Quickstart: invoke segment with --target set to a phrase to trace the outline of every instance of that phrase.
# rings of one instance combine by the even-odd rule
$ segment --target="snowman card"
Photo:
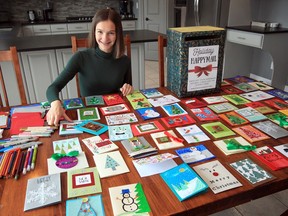
[[[143,108],[135,110],[139,113],[139,114],[143,120],[145,120],[157,118],[161,117],[161,115],[155,108],[151,107],[147,108]]]
[[[143,216],[146,215],[150,215],[149,212],[151,212],[149,205],[144,192],[140,183],[134,183],[136,184],[123,185],[114,187],[110,187],[109,190],[110,198],[114,215],[138,215],[138,214]]]

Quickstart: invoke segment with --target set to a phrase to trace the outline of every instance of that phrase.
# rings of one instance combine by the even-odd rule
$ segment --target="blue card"
[[[105,214],[102,200],[102,196],[100,193],[99,195],[84,197],[85,198],[81,198],[66,200],[66,215],[69,216],[73,216],[86,215],[89,211],[89,215],[105,216]]]
[[[185,163],[194,163],[207,160],[210,159],[215,158],[215,154],[214,156],[204,145],[200,145],[196,146],[193,146],[185,148],[183,148],[175,150],[176,152]]]
[[[139,113],[139,114],[144,120],[157,118],[161,117],[161,115],[158,111],[157,112],[155,108],[151,107],[147,108],[143,108],[135,110]]]
[[[109,135],[109,139],[112,141],[124,140],[129,139],[133,137],[133,134],[131,129],[130,124],[126,124],[124,125],[119,125],[109,126],[108,129]]]
[[[98,135],[99,135],[107,131],[108,130],[108,126],[94,121],[92,120],[87,120],[73,127],[75,128],[75,129],[86,132],[91,134]]]
[[[180,201],[182,201],[192,196],[204,191],[208,188],[208,185],[199,177],[197,173],[192,170],[188,164],[184,163],[182,164],[177,166],[171,169],[160,174],[160,175],[165,182]]]
[[[279,98],[283,100],[288,100],[288,93],[282,90],[278,89],[274,89],[266,92],[268,93]]]
[[[71,99],[67,99],[63,101],[63,105],[66,110],[73,109],[81,108],[84,107],[84,104],[81,98],[75,98]]]

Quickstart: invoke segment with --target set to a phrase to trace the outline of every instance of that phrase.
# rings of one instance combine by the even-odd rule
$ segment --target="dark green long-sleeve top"
[[[100,95],[114,93],[119,92],[119,90],[123,85],[125,83],[132,85],[131,62],[129,58],[125,55],[118,59],[115,59],[112,55],[112,53],[106,53],[102,51],[98,48],[91,48],[86,50],[76,52],[71,58],[64,69],[51,85],[47,88],[46,94],[47,98],[50,103],[55,100],[59,100],[59,93],[74,76],[78,73],[79,77],[80,90],[83,97],[93,95]]]

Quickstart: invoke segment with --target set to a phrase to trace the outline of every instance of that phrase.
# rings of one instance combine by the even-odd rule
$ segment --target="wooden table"
[[[288,188],[288,168],[276,171],[271,170],[258,160],[252,159],[258,164],[277,177],[274,181],[255,187],[252,186],[230,167],[229,163],[248,157],[251,158],[250,154],[246,153],[242,153],[226,156],[213,144],[214,138],[209,141],[202,142],[216,157],[244,186],[214,195],[210,189],[205,193],[192,197],[187,200],[180,202],[164,182],[159,175],[155,175],[141,178],[134,166],[126,151],[119,142],[115,142],[118,146],[130,170],[129,173],[101,179],[103,201],[106,215],[113,215],[108,189],[110,187],[141,182],[142,185],[152,211],[153,215],[188,215],[206,215],[244,203]],[[67,173],[61,173],[62,195],[62,203],[24,212],[23,212],[27,180],[31,178],[37,177],[48,174],[47,159],[53,154],[52,142],[56,140],[72,138],[78,135],[60,136],[56,130],[50,138],[39,138],[44,143],[39,146],[35,170],[25,175],[21,175],[19,180],[9,179],[0,179],[0,211],[6,215],[32,215],[37,216],[56,215],[58,216],[65,215],[66,210],[67,190]],[[86,146],[80,141],[84,138],[94,136],[90,134],[84,133],[78,136],[83,150],[86,154],[90,167],[95,166],[92,154]],[[276,140],[272,138],[265,141],[254,143],[259,147],[264,145],[273,146],[281,144],[288,143],[288,137]],[[145,135],[145,137],[151,144],[155,146],[150,135]],[[164,88],[158,89],[165,94],[172,94],[168,90]],[[175,154],[174,148],[170,150],[159,151],[159,153],[169,152]],[[70,114],[73,119],[77,119],[75,109]],[[163,110],[160,107],[156,109],[166,116]],[[176,157],[177,164],[181,164],[182,160]],[[193,115],[189,109],[183,106],[189,114]],[[104,124],[106,122],[101,114],[101,120]],[[5,137],[9,136],[8,131],[5,131]],[[136,114],[140,122],[142,122],[140,116]],[[185,146],[192,146],[185,141]],[[180,138],[180,134],[174,129],[176,133]],[[132,109],[127,99],[127,104]],[[189,166],[193,168],[194,164]]]

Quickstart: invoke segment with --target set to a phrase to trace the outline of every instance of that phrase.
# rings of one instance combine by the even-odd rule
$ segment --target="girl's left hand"
[[[122,91],[123,96],[127,96],[127,95],[132,93],[134,91],[133,86],[132,86],[129,84],[125,83],[122,87],[123,88],[120,88],[121,93]]]

